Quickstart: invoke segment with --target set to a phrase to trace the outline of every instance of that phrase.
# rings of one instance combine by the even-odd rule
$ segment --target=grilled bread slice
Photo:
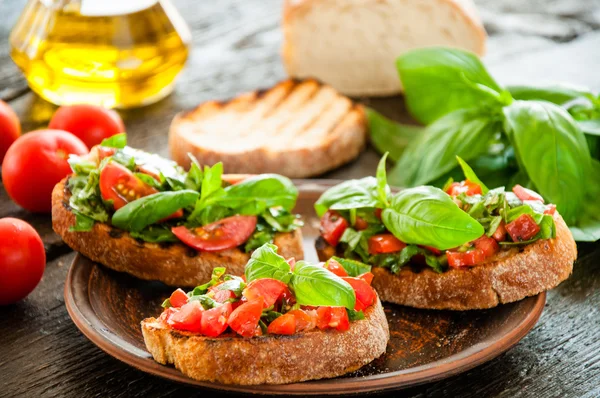
[[[538,241],[523,247],[515,247],[500,252],[484,264],[464,269],[451,268],[441,275],[428,268],[415,272],[409,267],[403,267],[398,274],[393,274],[386,268],[372,267],[374,278],[372,284],[382,301],[420,308],[433,309],[464,310],[491,308],[501,304],[517,301],[553,288],[569,277],[577,256],[577,247],[569,229],[560,215],[556,213],[554,217],[556,225],[556,238]],[[320,238],[316,245],[319,257],[323,262],[335,254],[335,249]]]
[[[283,19],[284,41],[282,55],[284,65],[289,75],[296,78],[313,77],[329,84],[344,94],[354,96],[382,96],[396,94],[402,90],[395,65],[396,58],[411,49],[432,46],[446,46],[470,50],[482,56],[485,51],[486,34],[472,0],[421,0],[417,1],[395,0],[285,0]]]
[[[351,322],[349,330],[341,332],[333,330],[322,331],[317,329],[288,336],[269,335],[250,338],[244,338],[234,334],[213,338],[192,333],[170,329],[153,317],[142,321],[142,331],[147,349],[158,363],[171,364],[187,376],[196,380],[244,385],[295,383],[308,380],[337,377],[356,370],[382,355],[385,351],[389,336],[388,324],[380,301],[378,299],[375,304],[365,310],[365,319]]]
[[[56,185],[52,194],[52,221],[54,231],[59,234],[67,245],[94,261],[120,272],[125,272],[143,280],[158,280],[168,285],[180,287],[200,285],[211,278],[213,268],[225,266],[231,274],[242,275],[250,255],[237,248],[214,252],[199,252],[181,243],[150,243],[135,239],[128,232],[97,222],[89,232],[70,231],[70,227],[75,225],[75,214],[70,210],[69,203],[70,192],[66,187],[66,179]],[[276,233],[274,242],[280,249],[280,254],[286,258],[303,259],[303,252],[301,231],[298,229],[289,233]]]
[[[209,101],[190,111],[178,114],[170,125],[169,142],[171,157],[186,169],[190,166],[189,152],[202,164],[212,165],[222,160],[225,173],[246,173],[257,174],[274,172],[293,178],[300,178],[318,175],[344,164],[357,157],[366,144],[367,125],[363,108],[340,94],[331,87],[312,80],[300,81],[286,80],[267,90],[248,93],[226,102]]]

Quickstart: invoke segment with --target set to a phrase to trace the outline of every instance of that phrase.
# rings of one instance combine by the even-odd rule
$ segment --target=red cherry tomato
[[[330,328],[333,328],[339,331],[344,331],[349,329],[349,319],[345,307],[332,307],[322,306],[317,309],[317,327],[322,330]]]
[[[115,162],[110,162],[104,166],[100,175],[100,192],[104,200],[112,200],[115,211],[125,206],[126,204],[142,197],[157,193],[158,191],[145,183],[124,166]]]
[[[199,301],[190,301],[182,306],[178,311],[167,317],[166,321],[173,329],[192,332],[201,333],[201,324],[203,309]]]
[[[359,278],[347,277],[341,278],[351,285],[355,292],[356,299],[355,310],[358,311],[363,310],[373,304],[376,298],[376,294],[372,287],[363,279]]]
[[[506,229],[505,225],[506,225],[504,221],[501,221],[496,230],[493,234],[492,236],[497,242],[501,242],[505,240],[506,238]]]
[[[540,231],[540,227],[536,223],[534,219],[528,214],[522,214],[521,216],[506,225],[506,229],[512,240],[516,242],[526,241],[531,239]]]
[[[326,263],[324,268],[329,270],[331,272],[338,276],[343,277],[348,276],[347,272],[345,270],[341,264],[337,261],[333,259],[329,259]]]
[[[358,276],[358,278],[362,279],[370,285],[372,284],[372,281],[374,277],[373,273],[369,272],[367,272]]]
[[[296,309],[298,310],[293,310],[286,313],[295,316],[296,331],[300,332],[302,331],[306,331],[314,329],[316,327],[317,317],[316,311],[312,310],[307,311],[300,309]]]
[[[228,320],[228,324],[235,332],[244,337],[252,337],[260,333],[260,328],[258,327],[258,323],[262,314],[263,304],[259,299],[255,301],[250,301],[243,304],[236,308],[231,314]]]
[[[445,192],[451,196],[456,196],[464,192],[467,196],[471,196],[477,194],[482,194],[482,190],[480,185],[476,183],[472,182],[468,180],[465,180],[459,183],[457,182],[452,183]]]
[[[263,307],[267,308],[275,304],[279,297],[286,293],[291,294],[286,284],[278,280],[269,278],[263,278],[254,280],[247,285],[242,294],[249,301],[258,301],[262,300],[264,304]]]
[[[201,334],[211,337],[217,337],[223,333],[227,329],[228,325],[227,322],[233,310],[231,303],[226,303],[222,305],[202,312],[201,325]]]
[[[476,248],[465,252],[451,251],[447,251],[446,254],[449,266],[456,268],[458,268],[477,265],[485,260],[485,257],[482,250]]]
[[[73,134],[79,138],[90,148],[101,143],[103,139],[107,138],[125,131],[125,127],[121,118],[115,111],[92,105],[80,104],[81,105],[62,106],[55,112],[49,124],[49,129],[58,129],[67,131]]]
[[[29,133],[18,138],[8,150],[2,164],[2,177],[5,188],[12,200],[22,207],[33,212],[51,212],[51,194],[54,186],[72,172],[67,161],[69,154],[82,155],[88,153],[88,148],[76,137],[66,132],[58,130],[41,130]]]
[[[1,218],[0,223],[0,305],[10,304],[25,298],[37,285],[43,276],[46,260],[44,248],[41,238],[32,226],[21,220],[13,218]]]
[[[518,184],[513,187],[513,191],[516,196],[522,201],[531,200],[536,201],[540,201],[543,203],[544,201],[541,195],[534,191],[523,187]]]
[[[182,242],[189,246],[198,250],[211,252],[224,250],[236,247],[247,241],[256,228],[257,220],[257,216],[245,216],[237,215],[220,220],[208,225],[191,230],[184,226],[174,227],[172,231]]]
[[[10,146],[21,134],[21,129],[20,122],[16,114],[8,104],[0,100],[0,164],[1,164],[7,151]]]
[[[338,212],[331,210],[326,212],[321,220],[320,232],[325,241],[332,246],[336,246],[344,232],[349,226],[348,221],[343,218]]]
[[[372,254],[391,253],[400,251],[406,247],[405,243],[401,241],[393,235],[389,233],[383,234],[374,235],[368,239],[369,253]]]
[[[549,215],[554,215],[556,211],[556,205],[553,204],[549,204],[544,212],[544,214]]]
[[[362,218],[358,216],[357,216],[355,221],[354,228],[359,231],[364,230],[368,228],[368,222]]]
[[[294,315],[289,313],[287,313],[277,318],[268,326],[267,331],[270,334],[291,335],[295,333],[296,329],[296,319]]]
[[[171,294],[169,300],[172,307],[180,307],[187,303],[188,301],[188,297],[186,293],[181,289],[179,288]]]

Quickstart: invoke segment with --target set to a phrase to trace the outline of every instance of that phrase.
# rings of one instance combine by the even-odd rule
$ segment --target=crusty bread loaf
[[[363,108],[330,87],[313,80],[300,81],[286,80],[269,89],[245,94],[226,102],[209,101],[190,111],[178,114],[170,125],[169,142],[171,157],[186,169],[190,166],[189,152],[202,164],[212,165],[222,160],[225,173],[277,173],[293,178],[300,178],[318,175],[344,164],[357,157],[366,144],[366,120]]]
[[[382,96],[396,94],[402,90],[394,61],[403,53],[414,48],[433,46],[446,46],[465,49],[481,55],[485,52],[486,34],[472,0],[421,0],[417,1],[397,0],[286,0],[283,18],[284,41],[282,53],[283,62],[289,75],[296,78],[314,77],[332,86],[344,94],[354,96]]]
[[[102,223],[96,223],[90,232],[80,232],[68,231],[75,223],[75,215],[70,211],[68,199],[70,195],[65,186],[66,179],[55,186],[52,196],[52,221],[54,231],[59,234],[67,245],[94,261],[120,272],[125,272],[143,280],[157,280],[172,286],[183,287],[193,287],[210,280],[213,267],[226,267],[229,274],[242,275],[250,255],[237,248],[216,252],[199,252],[181,243],[171,243],[163,244],[146,242],[132,238],[127,232]],[[273,242],[278,246],[280,254],[286,258],[303,259],[302,232],[298,229],[289,233],[277,233]]]
[[[365,319],[351,322],[349,330],[342,332],[331,330],[324,331],[314,330],[289,336],[279,336],[269,335],[251,338],[243,338],[232,333],[218,338],[211,338],[187,332],[168,329],[154,318],[149,318],[142,321],[142,331],[147,349],[158,363],[165,364],[172,364],[184,374],[196,380],[245,385],[293,383],[308,380],[336,377],[356,370],[380,356],[385,352],[389,337],[388,324],[381,304],[378,299],[374,305],[365,310]]]
[[[372,283],[382,301],[420,308],[458,310],[482,309],[494,307],[501,304],[517,301],[553,288],[569,277],[577,256],[577,248],[574,240],[562,217],[556,213],[555,218],[557,234],[555,239],[540,240],[521,248],[514,248],[501,252],[484,264],[469,268],[461,269],[451,268],[440,275],[427,267],[416,274],[410,267],[403,267],[399,273],[394,276],[387,268],[373,267],[374,278]],[[332,255],[332,246],[323,246],[322,240],[317,247],[319,258],[324,261]]]

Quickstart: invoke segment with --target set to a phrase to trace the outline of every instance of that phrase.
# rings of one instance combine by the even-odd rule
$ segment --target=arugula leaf
[[[345,258],[342,258],[334,256],[330,260],[332,259],[338,262],[344,269],[348,275],[352,277],[356,277],[367,272],[371,272],[371,266],[368,265],[361,262]]]
[[[511,98],[508,92],[501,95],[502,90],[488,73],[478,57],[473,53],[463,50],[439,47],[427,47],[413,50],[405,53],[397,59],[396,64],[405,93],[405,99],[407,107],[413,117],[424,124],[428,124],[454,111],[465,108],[480,107],[484,104],[492,104],[497,107],[510,102]]]
[[[289,282],[291,278],[291,267],[284,258],[277,253],[277,246],[267,243],[255,250],[245,268],[245,276],[248,283],[256,279],[263,278],[271,278],[279,280],[285,283]]]
[[[120,133],[107,138],[102,140],[100,144],[100,146],[120,149],[125,147],[127,144],[127,134],[125,133]]]
[[[383,203],[385,207],[389,206],[389,202],[388,198],[390,194],[390,189],[387,183],[386,170],[386,161],[388,154],[387,151],[382,157],[379,162],[376,173],[378,197],[381,203]]]
[[[69,177],[67,186],[71,194],[69,201],[69,205],[74,212],[100,222],[105,222],[109,220],[109,215],[105,208],[100,194],[99,183],[99,171],[96,169],[90,172],[87,176],[82,175]]]
[[[394,161],[398,161],[409,143],[418,138],[422,131],[423,127],[416,126],[397,123],[386,118],[372,109],[366,107],[366,112],[368,120],[371,142],[377,151],[381,153],[389,152],[389,158]]]
[[[366,177],[361,179],[348,180],[331,188],[324,192],[314,205],[316,211],[319,217],[323,216],[327,210],[331,209],[336,210],[346,210],[354,208],[377,207],[382,207],[386,206],[381,201],[379,197],[379,187],[377,179],[373,177]]]
[[[125,230],[139,232],[149,225],[156,223],[160,220],[169,216],[178,210],[191,205],[197,201],[199,193],[191,190],[174,191],[160,192],[147,196],[141,198],[129,203],[115,212],[112,218],[112,224],[117,227]]]
[[[414,256],[419,254],[425,257],[426,263],[429,266],[437,273],[442,273],[443,269],[437,257],[428,250],[422,248],[415,245],[408,245],[404,248],[403,248],[399,254],[395,256],[395,261],[392,262],[390,269],[392,273],[397,274],[400,272],[401,268],[409,263]]]
[[[68,162],[73,173],[79,176],[86,176],[90,174],[93,170],[97,169],[97,165],[93,162],[77,155],[71,154],[68,159]]]
[[[504,109],[505,121],[505,128],[512,143],[520,163],[524,168],[532,182],[549,202],[555,203],[567,223],[574,223],[582,206],[586,187],[586,175],[590,167],[591,158],[584,135],[567,112],[558,106],[548,102],[538,101],[516,101]]]
[[[349,309],[354,310],[356,299],[354,289],[344,280],[322,267],[309,264],[303,261],[299,261],[295,265],[292,277],[289,284],[291,290],[293,291],[297,301],[300,305],[325,306],[343,306]]]
[[[476,174],[473,170],[460,156],[456,156],[456,160],[457,159],[460,166],[463,171],[465,178],[470,181],[477,184],[481,187],[483,194],[488,194],[489,190],[485,184],[478,178]]]
[[[434,247],[441,250],[453,248],[474,240],[483,235],[485,231],[482,225],[458,207],[450,197],[438,188],[427,186],[422,186],[401,191],[394,196],[391,203],[391,207],[383,210],[382,215],[383,222],[390,232],[403,242]]]

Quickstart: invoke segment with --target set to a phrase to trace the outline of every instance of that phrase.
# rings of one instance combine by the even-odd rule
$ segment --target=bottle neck
[[[144,10],[151,7],[160,1],[158,0],[79,0],[81,5],[80,10],[80,14],[83,16],[113,16],[130,14]]]

